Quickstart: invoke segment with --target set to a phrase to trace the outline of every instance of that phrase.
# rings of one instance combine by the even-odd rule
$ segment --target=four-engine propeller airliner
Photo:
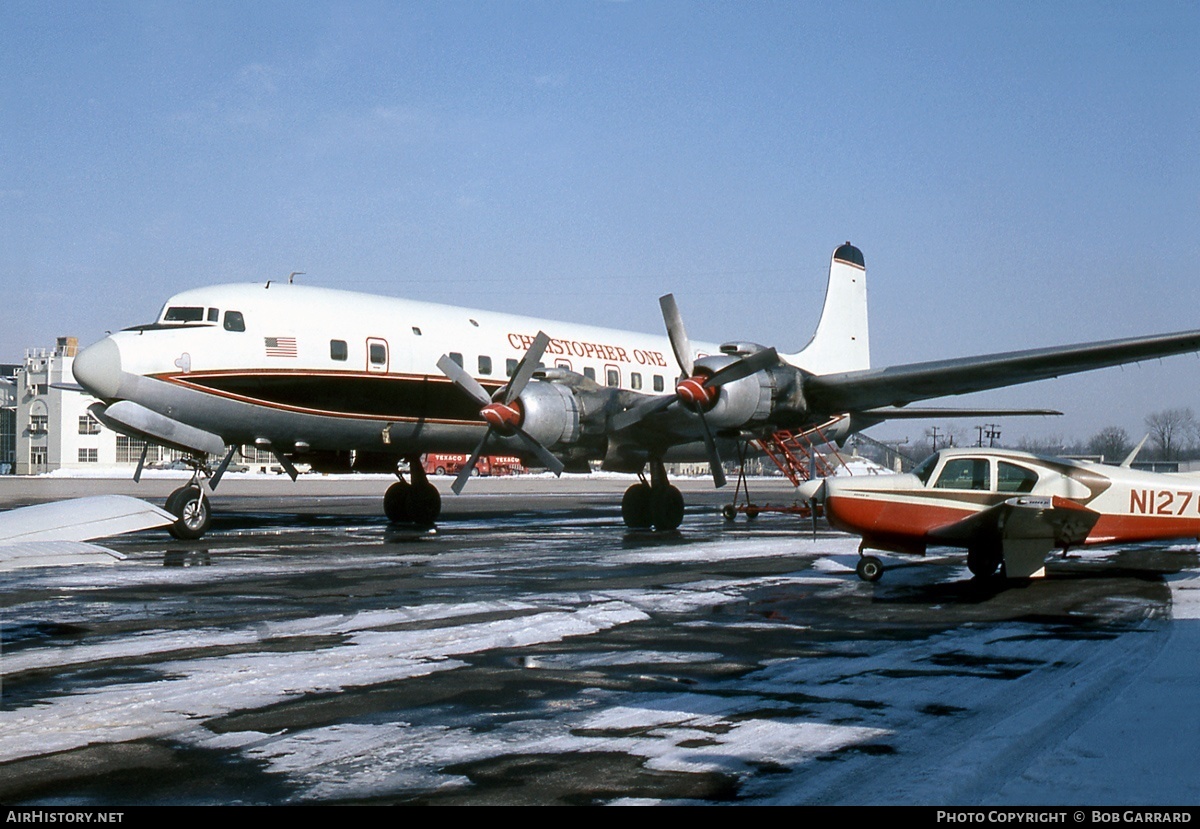
[[[640,477],[622,499],[623,518],[628,526],[674,530],[683,519],[683,497],[667,480],[665,462],[708,459],[717,485],[723,484],[720,451],[784,428],[798,431],[843,415],[841,436],[883,420],[923,414],[900,408],[913,401],[983,390],[1200,349],[1199,331],[870,369],[865,266],[861,250],[846,242],[833,252],[822,315],[813,338],[801,351],[787,355],[750,342],[691,343],[672,296],[661,298],[667,337],[278,282],[214,286],[171,296],[154,322],[120,331],[83,350],[73,362],[78,383],[100,401],[90,408],[102,423],[122,434],[191,453],[197,458],[194,480],[169,496],[166,509],[181,517],[171,530],[181,537],[199,537],[209,525],[209,497],[238,445],[268,447],[294,478],[296,461],[322,471],[355,469],[393,472],[400,478],[385,493],[384,510],[392,521],[434,522],[441,510],[440,495],[426,478],[418,457],[425,452],[511,453],[557,472],[588,471],[591,462]],[[207,454],[225,458],[214,471],[202,464]],[[455,493],[465,484],[474,460],[453,484]],[[397,469],[400,460],[408,460],[408,481]]]
[[[1131,468],[1132,454],[1121,467],[997,449],[947,449],[936,452],[907,474],[817,479],[801,484],[800,496],[823,503],[825,516],[833,527],[862,536],[857,573],[863,580],[874,581],[882,577],[882,561],[866,552],[867,548],[924,556],[928,545],[966,548],[968,569],[979,578],[993,575],[1002,566],[1005,577],[1017,579],[1044,575],[1045,558],[1053,549],[1187,538],[1200,539],[1200,475],[1184,473],[1155,473]]]

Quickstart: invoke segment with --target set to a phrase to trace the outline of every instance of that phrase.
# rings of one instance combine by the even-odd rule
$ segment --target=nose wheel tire
[[[167,528],[170,534],[179,540],[197,540],[205,534],[211,523],[211,513],[209,499],[204,496],[199,486],[189,485],[174,491],[167,499],[165,506],[166,510],[176,516],[177,520]]]
[[[868,582],[877,582],[881,577],[884,569],[881,560],[874,556],[861,556],[856,566],[856,572],[859,578]]]

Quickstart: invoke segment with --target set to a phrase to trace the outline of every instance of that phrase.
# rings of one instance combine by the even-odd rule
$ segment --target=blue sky
[[[695,339],[749,339],[793,350],[807,341],[819,311],[829,254],[845,239],[863,248],[868,267],[875,365],[1200,327],[1200,5],[1195,3],[545,2],[302,3],[6,2],[0,5],[0,279],[6,287],[0,362],[70,333],[89,343],[109,330],[149,320],[170,293],[203,284],[283,278],[298,270],[313,284],[659,331],[658,295],[673,291]],[[1056,421],[1008,421],[1005,434],[1086,435],[1112,423],[1140,436],[1146,412],[1200,403],[1200,359],[1190,356],[942,402],[1059,407],[1068,415]],[[920,431],[910,423],[873,430],[886,438]]]

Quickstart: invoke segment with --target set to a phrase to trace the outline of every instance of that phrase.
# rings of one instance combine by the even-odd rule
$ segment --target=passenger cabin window
[[[620,384],[620,375],[618,370],[610,368],[606,370],[606,385],[610,387],[618,387]]]
[[[596,373],[594,368],[590,367],[584,367],[583,372],[584,376],[589,379],[594,381],[596,377]]]
[[[201,307],[169,307],[163,318],[164,322],[186,323],[195,322],[202,322],[204,319],[205,309]]]
[[[371,363],[379,365],[385,363],[387,359],[387,350],[384,344],[376,342],[371,342],[369,349],[369,359]]]
[[[999,461],[997,475],[998,490],[1002,492],[1017,493],[1028,493],[1033,491],[1039,477],[1034,471],[1003,461]]]
[[[339,361],[346,361],[348,358],[348,347],[346,341],[336,340],[330,340],[330,356],[332,360]],[[380,343],[375,347],[383,348]]]
[[[224,318],[224,329],[228,331],[241,332],[245,332],[245,325],[243,313],[235,311],[226,311]]]
[[[493,370],[492,359],[488,356],[481,355],[478,359],[478,370],[480,375],[487,376],[491,375]]]
[[[632,372],[630,378],[630,385],[633,390],[640,390],[642,387],[642,377],[640,373],[636,372]]]
[[[513,359],[506,359],[506,376],[511,377],[515,374],[519,360]]]
[[[955,458],[947,461],[940,475],[934,485],[935,488],[940,488],[962,490],[988,490],[990,486],[990,464],[986,459],[974,458]]]
[[[659,375],[655,375],[653,378],[653,390],[656,392],[660,392],[664,391],[664,380],[663,376]]]
[[[462,354],[460,353],[451,352],[449,355],[450,359],[454,362],[460,367],[464,367],[464,359]]]

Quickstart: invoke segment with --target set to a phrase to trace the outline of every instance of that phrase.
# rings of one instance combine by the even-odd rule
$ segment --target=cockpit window
[[[1023,493],[1031,493],[1038,480],[1038,476],[1034,471],[1002,461],[998,461],[998,488],[1000,492]]]
[[[207,315],[207,320],[214,323],[219,320],[220,313],[217,308],[208,308]]]
[[[245,324],[243,314],[237,311],[226,311],[224,319],[224,327],[226,331],[245,332]]]
[[[180,323],[199,322],[203,322],[205,318],[205,309],[202,307],[169,307],[163,318],[163,322],[175,322]]]
[[[978,458],[956,458],[947,461],[934,486],[936,488],[967,490],[988,490],[990,486],[990,464],[986,459]]]
[[[935,467],[939,457],[936,452],[928,457],[912,470],[912,474],[916,475],[923,485],[927,485],[932,472]]]

